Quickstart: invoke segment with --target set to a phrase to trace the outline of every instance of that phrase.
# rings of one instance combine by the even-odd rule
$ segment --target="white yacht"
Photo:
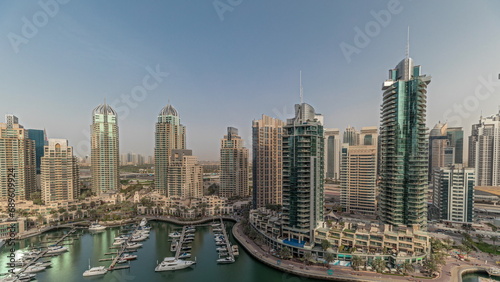
[[[146,218],[143,218],[140,223],[141,228],[142,227],[146,226],[147,222]]]
[[[231,257],[225,257],[227,258],[222,258],[217,260],[217,263],[224,264],[234,263],[236,261]]]
[[[98,231],[106,229],[106,226],[103,226],[99,224],[96,222],[94,223],[93,223],[89,226],[89,230],[92,231]]]
[[[119,246],[125,243],[127,241],[125,240],[118,240],[114,241],[113,245],[115,246]]]
[[[191,257],[191,254],[188,252],[186,252],[179,255],[179,257],[180,259],[189,258]]]
[[[39,266],[32,265],[28,267],[23,271],[26,273],[34,273],[42,271],[46,269],[46,267],[40,266]],[[18,269],[14,269],[14,273],[19,273],[23,269],[19,268]]]
[[[128,243],[126,246],[127,249],[134,249],[142,247],[142,244],[138,243]]]
[[[177,249],[179,243],[177,243],[179,242],[175,240],[173,241],[172,242],[170,247],[170,251],[175,252]]]
[[[0,248],[4,245],[6,241],[4,239],[0,239]]]
[[[64,246],[49,246],[47,253],[48,254],[56,254],[68,251],[68,248]]]
[[[137,255],[133,255],[125,253],[125,254],[122,255],[120,259],[123,260],[135,260],[137,257]]]
[[[163,271],[169,271],[183,269],[191,266],[195,264],[197,262],[193,261],[187,261],[179,259],[175,259],[174,257],[168,257],[163,260],[155,269],[156,272]]]
[[[106,274],[108,270],[103,266],[93,267],[91,269],[89,265],[89,269],[84,272],[83,275],[84,277],[95,276],[102,275]]]
[[[181,233],[180,233],[176,231],[177,232],[173,232],[168,235],[169,237],[174,238],[179,238],[181,237]]]

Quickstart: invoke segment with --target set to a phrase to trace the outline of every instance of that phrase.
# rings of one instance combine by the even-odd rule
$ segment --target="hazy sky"
[[[41,0],[37,1],[0,1],[0,114],[14,113],[26,128],[46,128],[49,138],[67,138],[79,155],[88,154],[88,134],[92,110],[106,98],[120,113],[120,153],[135,152],[151,156],[154,145],[154,126],[158,113],[169,100],[180,113],[181,121],[187,128],[187,145],[202,160],[217,160],[219,155],[219,141],[228,126],[238,127],[247,147],[251,147],[251,122],[264,114],[284,119],[293,116],[293,105],[299,102],[299,71],[302,70],[304,100],[325,116],[325,127],[344,129],[348,124],[357,127],[379,125],[379,112],[382,95],[381,86],[389,72],[405,55],[407,27],[411,30],[410,55],[432,79],[428,89],[428,127],[447,119],[454,125],[464,126],[468,135],[471,123],[477,120],[482,111],[485,116],[496,113],[500,104],[500,36],[500,1],[391,1],[273,0],[96,1]]]

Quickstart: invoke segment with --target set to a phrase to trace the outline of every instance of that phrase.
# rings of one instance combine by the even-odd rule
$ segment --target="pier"
[[[108,258],[98,260],[100,261],[107,261],[112,260],[112,261],[108,268],[108,271],[114,270],[125,269],[130,268],[130,265],[120,266],[116,266],[122,255],[126,252],[134,252],[138,250],[134,249],[127,249],[127,245],[128,245],[132,237],[132,234],[139,230],[140,225],[137,225],[137,226],[134,230],[126,240],[124,244],[121,245],[123,246],[118,247],[118,251],[117,252],[109,253],[110,254],[115,254],[117,255],[113,258]],[[115,247],[113,246],[109,248],[111,249],[115,249]]]
[[[175,259],[178,259],[180,254],[181,254],[182,244],[183,246],[184,239],[186,232],[186,227],[183,227],[182,230],[181,237],[179,238],[179,242],[177,246],[175,255]]]
[[[222,230],[223,235],[224,237],[225,245],[227,249],[227,251],[232,260],[234,261],[235,258],[234,255],[230,242],[229,238],[227,235],[226,229],[222,217],[220,220],[220,227]]]

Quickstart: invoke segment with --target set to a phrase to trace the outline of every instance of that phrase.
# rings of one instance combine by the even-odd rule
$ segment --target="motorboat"
[[[216,232],[222,232],[222,229],[220,228],[214,228],[213,231]]]
[[[178,244],[178,241],[174,240],[174,242],[173,240],[170,247],[170,251],[175,252],[177,248]]]
[[[129,254],[125,253],[127,254],[123,254],[120,259],[125,260],[133,260],[137,259],[137,255],[133,255]]]
[[[47,267],[39,266],[32,265],[28,267],[23,271],[26,273],[34,273],[44,271],[46,268]],[[23,269],[19,268],[18,269],[14,269],[14,273],[19,273]]]
[[[119,264],[122,264],[128,262],[127,260],[120,259],[116,262]]]
[[[190,245],[181,247],[182,252],[183,251],[187,251],[192,249],[192,246],[188,246]]]
[[[108,270],[103,266],[97,266],[99,267],[94,267],[90,268],[83,273],[83,277],[97,276],[104,275],[106,274]]]
[[[142,247],[142,244],[138,243],[128,243],[126,246],[127,249],[134,249]]]
[[[170,258],[165,258],[155,269],[156,272],[165,271],[179,270],[182,269],[189,267],[195,264],[197,262],[193,261],[188,261],[180,259]]]
[[[68,248],[64,246],[49,246],[47,253],[48,254],[56,254],[68,251]]]
[[[219,227],[222,225],[219,223],[215,223],[215,222],[210,225],[213,227]]]
[[[224,251],[228,251],[226,247],[219,247],[215,249],[217,250],[216,251],[220,252]]]
[[[179,257],[180,259],[189,258],[191,257],[191,254],[187,252],[180,254]]]
[[[106,228],[106,226],[103,226],[99,224],[96,222],[94,223],[93,223],[89,226],[89,230],[92,231],[98,231],[105,230]]]
[[[492,267],[491,267],[487,269],[487,273],[491,276],[498,277],[500,276],[500,268]]]
[[[226,244],[226,243],[222,241],[220,241],[216,242],[216,245],[219,246],[225,246]]]
[[[46,267],[51,267],[52,265],[51,261],[45,261],[41,262],[37,262],[33,265],[43,267],[48,268]]]
[[[217,263],[224,264],[234,263],[236,261],[231,257],[224,257],[226,258],[217,259]]]
[[[17,275],[17,278],[21,281],[30,281],[34,279],[35,279],[36,275],[37,274],[29,273],[21,273]]]
[[[122,235],[115,237],[114,240],[127,240],[129,237],[129,235]]]
[[[116,240],[113,244],[114,246],[118,246],[123,244],[127,241],[125,240]]]
[[[146,226],[147,222],[147,219],[146,218],[142,218],[141,222],[140,222],[139,226],[143,227]]]
[[[233,253],[234,256],[239,256],[239,250],[237,245],[232,245],[234,246],[231,246]]]
[[[168,235],[168,236],[172,238],[179,238],[181,237],[181,233],[180,233],[176,231],[171,233]]]
[[[4,245],[6,241],[4,240],[6,239],[0,239],[0,248]]]
[[[132,237],[130,241],[133,242],[138,242],[146,240],[149,237],[147,236],[142,235],[140,236],[136,236]]]

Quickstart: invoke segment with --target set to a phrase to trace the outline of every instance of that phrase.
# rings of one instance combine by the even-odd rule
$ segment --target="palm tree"
[[[429,275],[431,275],[439,270],[439,268],[437,264],[431,259],[426,259],[423,264],[423,268],[426,270]]]
[[[326,263],[328,270],[330,267],[330,263],[335,259],[332,253],[328,252],[327,251],[324,257],[324,261],[325,260],[327,264]]]
[[[81,218],[83,214],[82,210],[77,210],[75,213],[75,214],[77,218]]]
[[[364,266],[364,261],[361,257],[357,256],[353,256],[352,259],[352,266],[354,270],[359,270],[359,269],[363,264]]]
[[[496,248],[496,242],[498,239],[498,237],[496,236],[491,236],[491,241],[492,239],[493,243],[495,246]]]
[[[481,234],[477,234],[476,237],[478,239],[478,243],[479,241],[480,243],[484,241],[483,240],[484,236]]]
[[[321,246],[324,251],[325,251],[329,248],[331,247],[331,243],[328,240],[324,239],[321,242]]]
[[[407,261],[406,261],[401,265],[401,269],[404,275],[408,275],[407,274],[414,271],[414,267],[413,264]]]
[[[280,256],[284,259],[288,259],[292,256],[291,251],[288,247],[285,247],[280,250]]]
[[[380,258],[375,258],[372,263],[372,267],[374,268],[377,273],[382,273],[385,269],[386,268],[386,264],[385,260],[384,260]]]
[[[303,256],[304,261],[306,265],[308,265],[313,256],[311,252],[309,251],[307,252],[305,252]]]
[[[38,225],[42,225],[44,221],[45,218],[40,214],[38,214],[37,217],[36,221],[40,224]]]

